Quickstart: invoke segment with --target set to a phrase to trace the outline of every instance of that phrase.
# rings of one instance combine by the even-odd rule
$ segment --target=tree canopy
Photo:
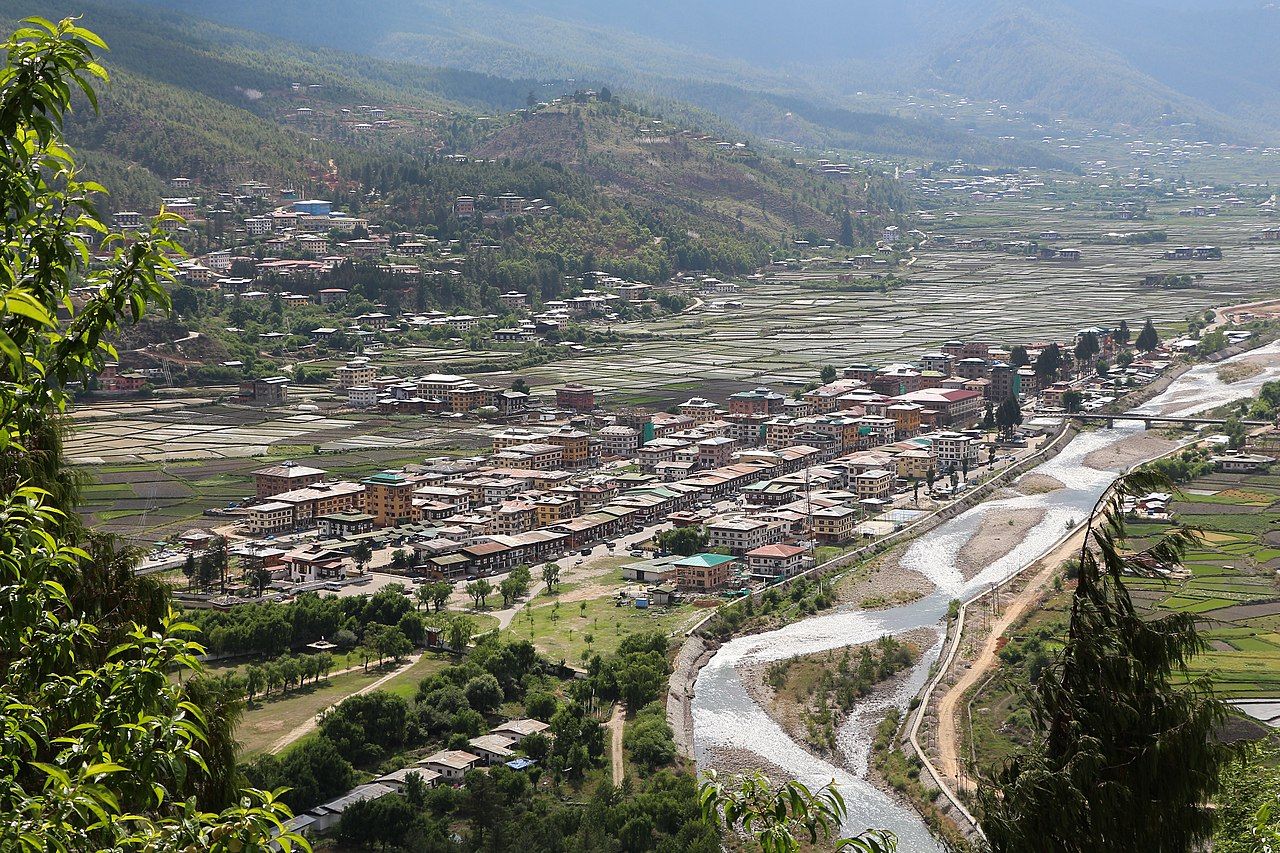
[[[133,579],[131,554],[81,529],[74,515],[78,484],[62,465],[59,419],[68,402],[67,390],[117,356],[109,341],[123,324],[137,323],[151,304],[167,310],[178,247],[162,235],[159,221],[129,240],[110,234],[93,201],[104,188],[84,178],[62,136],[74,91],[96,108],[95,87],[108,79],[95,54],[107,48],[98,36],[69,20],[56,24],[32,17],[0,47],[7,60],[0,77],[0,279],[0,514],[0,589],[0,729],[5,744],[0,769],[0,849],[46,851],[203,849],[220,852],[263,849],[290,814],[272,792],[238,791],[234,805],[216,801],[233,776],[226,764],[231,727],[211,719],[198,703],[217,708],[227,699],[216,690],[195,691],[168,678],[171,668],[201,669],[191,629],[170,612],[163,590]],[[295,846],[301,839],[285,833],[281,845]],[[225,706],[222,719],[234,721],[235,706]],[[72,287],[89,296],[73,303]]]

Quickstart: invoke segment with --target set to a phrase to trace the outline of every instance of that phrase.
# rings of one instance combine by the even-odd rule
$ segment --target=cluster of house
[[[337,121],[339,127],[353,134],[362,134],[395,130],[401,127],[398,121],[391,117],[387,109],[367,104],[361,104],[354,107],[341,107],[331,112],[331,118]],[[325,112],[314,107],[305,105],[292,108],[287,118],[301,125],[312,125],[326,116]],[[293,82],[291,91],[300,95],[314,95],[323,89],[322,85]]]
[[[761,386],[729,395],[726,408],[695,396],[669,413],[596,412],[595,389],[571,383],[555,390],[554,425],[512,425],[492,435],[492,454],[471,459],[442,460],[375,474],[358,482],[329,481],[324,470],[288,463],[256,471],[257,502],[242,511],[244,530],[255,537],[317,527],[323,542],[271,555],[284,580],[311,584],[345,576],[349,553],[362,539],[411,547],[423,572],[449,578],[489,575],[548,560],[660,523],[701,526],[712,548],[731,558],[670,567],[654,586],[702,592],[740,581],[787,576],[803,564],[803,543],[844,543],[860,535],[882,535],[911,519],[912,510],[894,507],[895,496],[916,485],[976,470],[985,434],[975,426],[991,402],[1039,393],[1042,406],[1061,407],[1066,382],[1040,389],[1033,369],[1008,365],[1008,351],[988,343],[952,341],[916,364],[850,365],[842,378],[791,397]],[[397,410],[395,403],[463,412],[490,405],[516,415],[528,404],[524,393],[483,388],[459,376],[433,374],[410,381],[382,380],[368,362],[354,361],[338,371],[350,394],[371,393],[373,404]],[[738,503],[732,513],[716,513],[713,505],[731,497]],[[630,465],[601,467],[610,460]],[[1099,341],[1112,345],[1103,329]]]
[[[789,542],[810,536],[817,542],[846,542],[857,534],[857,523],[889,510],[898,483],[977,466],[980,433],[940,429],[918,436],[918,419],[900,431],[892,416],[808,417],[807,429],[783,434],[768,413],[783,401],[783,396],[757,389],[731,400],[727,419],[741,414],[750,427],[742,442],[723,434],[688,440],[732,422],[706,418],[709,402],[694,398],[681,408],[698,414],[655,415],[638,430],[616,424],[593,433],[567,424],[545,429],[509,428],[493,436],[493,454],[476,460],[448,460],[400,471],[384,471],[358,482],[329,482],[323,470],[286,462],[255,472],[258,502],[243,510],[245,531],[256,537],[314,527],[328,540],[290,551],[260,555],[290,583],[318,583],[345,576],[349,562],[345,555],[362,539],[396,540],[413,548],[424,571],[447,578],[489,575],[550,559],[661,522],[705,527],[712,546],[746,558],[750,576],[787,576],[801,564],[800,552]],[[675,587],[700,592],[721,588],[734,568],[733,559],[690,568],[692,573],[674,576]],[[641,459],[640,472],[604,473],[597,465],[605,457]],[[586,408],[595,405],[591,389],[568,386],[562,404]],[[737,497],[745,511],[722,518],[708,513],[711,503]],[[677,441],[680,457],[658,462],[649,450],[670,448]],[[748,553],[765,546],[781,546],[782,553]],[[800,440],[812,429],[817,446]],[[977,410],[963,409],[963,419],[971,421]]]
[[[384,375],[367,357],[356,357],[334,371],[339,391],[345,394],[349,406],[361,409],[375,409],[386,414],[465,413],[491,409],[492,415],[501,420],[519,420],[524,418],[532,407],[528,393],[490,385],[484,385],[460,375],[433,373],[415,377]],[[550,411],[538,403],[539,416],[553,418],[558,415],[588,412],[595,408],[595,390],[569,382],[555,390],[555,409]]]
[[[679,481],[664,483],[652,475],[503,467],[512,460],[501,452],[485,460],[442,460],[401,471],[382,471],[358,482],[328,481],[323,470],[286,462],[256,471],[258,501],[240,512],[246,532],[254,537],[317,527],[323,540],[289,551],[262,540],[256,557],[290,583],[315,583],[346,576],[350,567],[349,554],[360,541],[398,542],[415,550],[423,571],[447,578],[496,574],[557,557],[667,519],[671,514],[734,495],[753,482],[799,471],[817,458],[817,449],[794,446],[783,452],[759,451],[725,467],[706,470]],[[589,467],[592,444],[586,433],[569,428],[544,436],[565,464]]]
[[[517,771],[526,770],[536,764],[534,760],[517,754],[516,749],[524,738],[536,734],[552,738],[549,725],[536,719],[515,719],[497,725],[486,734],[471,738],[466,749],[441,750],[410,765],[380,776],[372,781],[358,786],[341,796],[294,817],[285,826],[285,830],[308,835],[324,832],[337,824],[346,810],[354,803],[373,800],[391,793],[403,791],[412,775],[425,787],[460,784],[468,772],[502,765]]]
[[[512,216],[545,216],[554,213],[557,209],[548,200],[541,198],[526,198],[511,192],[496,196],[480,195],[461,195],[456,198],[453,207],[454,215],[461,219],[470,219],[479,217],[485,224],[494,224]]]

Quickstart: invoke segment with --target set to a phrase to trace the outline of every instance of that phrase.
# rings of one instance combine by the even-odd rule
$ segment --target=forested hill
[[[471,152],[478,157],[557,163],[593,178],[607,194],[638,207],[666,208],[737,231],[758,235],[778,244],[790,231],[826,239],[836,236],[844,210],[891,214],[902,209],[906,201],[895,181],[857,171],[847,176],[819,175],[737,139],[704,134],[625,107],[616,101],[590,101],[545,107],[505,127]]]
[[[109,210],[156,211],[172,177],[187,177],[206,209],[242,182],[256,181],[334,200],[346,211],[382,226],[414,228],[443,240],[488,241],[503,252],[469,260],[457,294],[442,294],[440,304],[480,307],[489,304],[477,283],[505,286],[531,285],[558,294],[560,277],[596,270],[656,283],[683,269],[733,275],[751,271],[794,240],[842,240],[852,247],[872,244],[884,225],[898,220],[907,202],[896,180],[859,169],[829,175],[763,148],[721,120],[699,124],[700,110],[672,103],[679,124],[624,104],[590,82],[513,80],[399,64],[292,44],[191,19],[177,13],[93,0],[0,0],[0,17],[83,13],[83,21],[112,46],[104,59],[113,79],[100,95],[100,115],[83,105],[69,125],[69,136],[93,176],[112,189]],[[505,193],[545,201],[540,212],[489,222],[454,215],[459,195],[494,200]],[[192,250],[214,247],[207,229],[196,229]]]
[[[68,127],[68,135],[91,171],[113,190],[112,207],[149,207],[162,192],[164,181],[179,174],[216,186],[250,179],[304,187],[334,160],[351,160],[354,153],[393,149],[398,146],[345,138],[329,126],[299,126],[291,120],[302,105],[337,113],[337,105],[364,103],[399,106],[411,120],[430,121],[431,131],[415,134],[413,150],[432,151],[474,142],[472,113],[509,110],[524,104],[530,90],[558,94],[563,86],[472,73],[385,62],[330,50],[317,50],[156,9],[99,0],[0,0],[0,19],[10,28],[25,15],[53,18],[78,15],[111,46],[102,59],[113,79],[100,90],[101,115],[83,105]],[[440,121],[441,115],[459,116],[458,122]]]

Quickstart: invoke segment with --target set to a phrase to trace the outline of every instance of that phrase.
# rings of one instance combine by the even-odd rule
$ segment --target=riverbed
[[[1014,574],[1040,557],[1069,529],[1083,521],[1104,491],[1126,467],[1158,454],[1143,434],[1141,422],[1117,420],[1114,428],[1081,433],[1053,458],[1032,471],[1063,485],[1049,492],[1011,496],[987,501],[942,524],[907,545],[898,564],[900,571],[918,573],[936,586],[930,595],[908,604],[869,612],[848,604],[770,632],[742,637],[725,644],[700,671],[692,704],[694,751],[700,767],[714,766],[716,754],[752,755],[805,783],[817,786],[835,780],[849,808],[845,832],[857,832],[870,826],[895,831],[902,851],[940,851],[916,813],[879,790],[867,780],[868,757],[875,726],[891,706],[903,708],[924,685],[929,669],[941,649],[944,622],[950,600],[964,598]],[[937,640],[892,695],[877,696],[855,709],[838,734],[841,766],[816,758],[791,739],[752,698],[738,676],[738,667],[872,641],[881,635],[930,628]],[[1171,383],[1167,389],[1135,410],[1134,414],[1190,415],[1252,394],[1264,382],[1280,379],[1280,344],[1272,344],[1219,363],[1195,366]],[[1039,519],[1019,543],[982,566],[958,566],[959,554],[989,520],[1014,512]],[[1259,373],[1228,385],[1218,378],[1219,368],[1238,359],[1266,365]],[[1148,453],[1121,452],[1137,445]]]

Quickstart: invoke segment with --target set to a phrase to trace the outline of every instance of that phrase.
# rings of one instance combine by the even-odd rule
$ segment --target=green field
[[[512,639],[528,639],[551,660],[580,666],[588,653],[606,655],[616,650],[623,638],[632,633],[654,631],[669,633],[688,627],[708,611],[687,603],[673,607],[652,607],[641,610],[629,604],[617,607],[612,596],[576,600],[559,600],[567,594],[561,593],[560,597],[539,597],[517,615],[505,633]]]
[[[1171,507],[1174,518],[1201,531],[1201,543],[1186,554],[1183,567],[1187,574],[1173,578],[1129,577],[1125,581],[1138,608],[1159,615],[1177,612],[1195,614],[1208,649],[1190,660],[1185,679],[1208,678],[1218,696],[1227,699],[1280,698],[1280,582],[1270,563],[1280,557],[1280,551],[1264,538],[1277,527],[1275,476],[1214,475],[1186,484],[1185,489],[1215,494],[1181,494]],[[1024,698],[1029,675],[1028,656],[1008,660],[970,695],[964,711],[965,752],[983,768],[991,769],[1010,756],[1031,731]],[[1070,590],[1063,590],[1010,634],[1010,648],[1030,647],[1049,657],[1060,647],[1053,638],[1065,632]],[[1136,550],[1153,543],[1167,525],[1143,522],[1130,525],[1128,547]]]

